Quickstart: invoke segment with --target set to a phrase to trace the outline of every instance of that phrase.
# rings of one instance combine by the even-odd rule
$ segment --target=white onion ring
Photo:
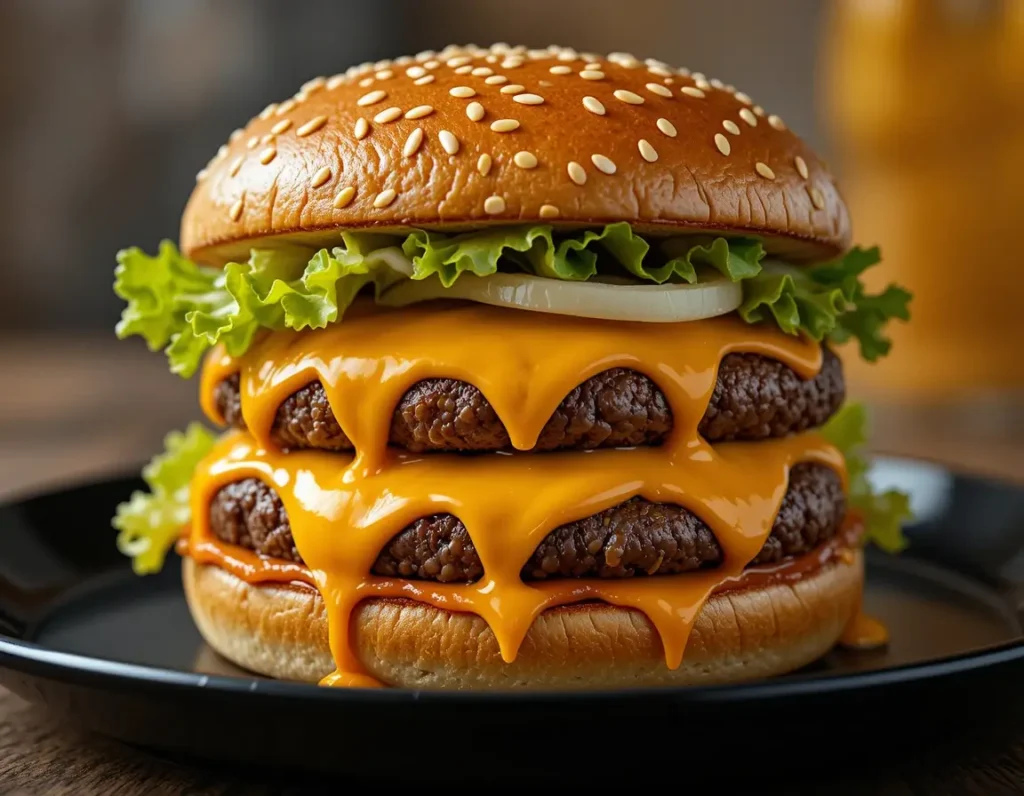
[[[742,286],[723,277],[699,284],[618,285],[596,282],[566,281],[524,274],[499,273],[482,277],[463,272],[451,287],[446,288],[433,276],[423,280],[404,280],[385,291],[377,300],[385,306],[399,307],[434,299],[461,299],[492,305],[556,314],[624,321],[651,322],[674,322],[698,320],[726,314],[738,308],[742,301]]]

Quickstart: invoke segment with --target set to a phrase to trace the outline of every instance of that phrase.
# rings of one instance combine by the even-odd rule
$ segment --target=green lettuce
[[[891,319],[908,320],[911,295],[901,287],[890,285],[880,294],[869,295],[860,279],[862,272],[881,261],[879,248],[866,249],[854,248],[843,258],[831,263],[798,269],[786,266],[767,268],[744,284],[744,300],[739,309],[740,315],[750,323],[772,319],[787,333],[805,332],[817,341],[825,337],[839,344],[854,339],[858,340],[861,356],[872,362],[889,352],[892,343],[884,334],[885,325]]]
[[[143,477],[150,491],[135,491],[128,501],[118,505],[112,524],[119,532],[117,542],[119,551],[133,560],[133,568],[138,575],[158,572],[162,566],[166,555],[190,520],[189,484],[196,467],[212,448],[216,437],[200,423],[193,423],[183,432],[175,431],[167,435],[164,441],[165,451],[155,457],[143,470]]]
[[[803,333],[818,341],[827,337],[839,343],[856,338],[863,356],[871,361],[887,353],[890,344],[883,331],[890,318],[907,319],[909,294],[894,285],[879,295],[868,295],[859,276],[879,260],[878,251],[855,249],[837,262],[801,269],[764,262],[763,244],[754,239],[701,236],[674,237],[651,244],[623,221],[566,236],[545,225],[495,227],[453,235],[416,230],[403,237],[364,233],[341,233],[341,246],[312,252],[296,247],[252,251],[249,261],[215,269],[198,265],[181,256],[174,244],[165,240],[154,257],[132,247],[119,253],[113,290],[127,303],[116,331],[119,337],[141,335],[152,350],[165,349],[172,371],[186,378],[194,374],[207,350],[220,341],[234,357],[246,352],[260,330],[320,328],[340,320],[358,293],[371,284],[376,298],[398,281],[436,278],[448,288],[465,272],[484,277],[501,271],[516,270],[564,281],[620,277],[656,283],[693,283],[720,277],[743,284],[744,300],[738,312],[748,323],[773,322],[789,334]]]
[[[874,491],[867,477],[868,463],[862,449],[868,438],[868,420],[866,408],[860,403],[848,402],[822,427],[821,432],[824,437],[843,452],[847,463],[850,506],[861,513],[864,520],[867,540],[889,552],[898,552],[906,547],[907,541],[902,530],[903,524],[912,518],[908,494],[895,490],[880,492]]]

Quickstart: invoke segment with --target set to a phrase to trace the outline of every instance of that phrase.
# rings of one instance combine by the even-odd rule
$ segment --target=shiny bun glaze
[[[335,238],[338,228],[464,227],[500,223],[547,223],[576,227],[624,220],[653,235],[705,230],[764,236],[769,250],[796,261],[829,259],[850,246],[848,210],[826,165],[780,120],[741,92],[695,72],[623,54],[603,57],[562,48],[535,50],[497,45],[489,49],[456,47],[355,67],[340,75],[308,81],[296,95],[270,105],[228,141],[202,172],[182,218],[181,245],[187,255],[212,265],[247,256],[253,241],[277,236],[313,244]]]
[[[833,647],[858,609],[863,585],[863,556],[859,550],[846,558],[840,557],[791,583],[777,583],[712,595],[699,613],[682,664],[675,670],[666,667],[660,636],[642,612],[601,603],[569,605],[547,610],[534,621],[514,662],[503,662],[495,638],[482,618],[400,599],[374,599],[363,602],[353,614],[350,632],[354,649],[366,671],[385,685],[410,688],[456,690],[570,690],[670,685],[677,686],[724,684],[783,674],[811,663]],[[316,683],[333,671],[324,601],[316,591],[272,584],[250,584],[219,567],[184,559],[185,592],[193,616],[207,644],[238,666],[270,677]]]

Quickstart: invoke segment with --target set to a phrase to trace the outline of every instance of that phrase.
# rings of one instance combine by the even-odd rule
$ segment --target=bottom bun
[[[848,563],[838,559],[794,582],[713,594],[701,610],[687,645],[682,665],[674,671],[666,667],[660,636],[642,612],[601,603],[585,603],[548,609],[533,623],[513,663],[503,662],[495,637],[483,619],[469,613],[455,613],[403,599],[371,599],[359,605],[352,616],[352,642],[367,672],[387,685],[421,689],[581,689],[725,684],[779,675],[809,664],[830,650],[859,606],[863,582],[863,557],[858,551]],[[221,568],[185,558],[183,572],[186,595],[194,619],[207,644],[236,665],[270,677],[316,683],[335,669],[329,649],[326,610],[320,594],[312,590],[272,584],[250,585]]]

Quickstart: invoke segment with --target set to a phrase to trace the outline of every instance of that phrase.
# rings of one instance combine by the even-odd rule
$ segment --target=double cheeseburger
[[[234,132],[202,171],[182,217],[179,247],[165,240],[153,257],[133,248],[119,253],[115,290],[126,302],[118,334],[142,336],[184,378],[199,372],[201,408],[222,434],[198,424],[173,435],[144,473],[149,487],[118,508],[119,545],[140,573],[154,572],[176,546],[191,614],[208,645],[232,662],[266,676],[335,685],[452,689],[567,689],[723,683],[788,673],[822,656],[859,619],[866,540],[898,549],[905,497],[871,492],[859,453],[864,411],[845,402],[843,366],[829,344],[849,341],[869,360],[886,353],[885,323],[907,315],[908,293],[897,287],[868,294],[859,275],[878,261],[878,250],[853,248],[847,208],[827,167],[781,120],[734,87],[655,60],[497,45],[458,47],[359,66],[311,81]]]

